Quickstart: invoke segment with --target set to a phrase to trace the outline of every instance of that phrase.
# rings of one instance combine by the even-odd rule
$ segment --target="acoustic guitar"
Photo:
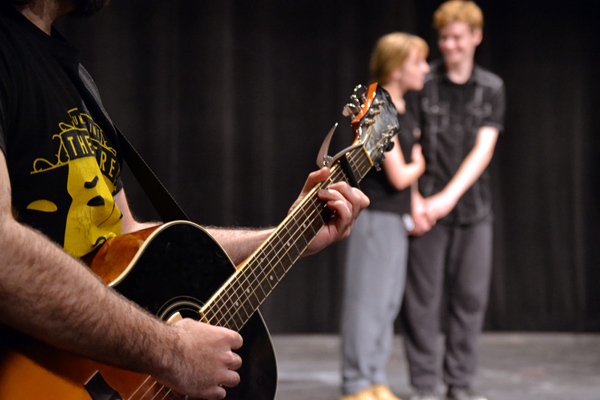
[[[374,84],[367,88],[357,87],[344,113],[351,117],[355,139],[354,144],[333,157],[326,155],[334,128],[323,144],[318,163],[332,168],[328,180],[315,187],[248,259],[236,267],[218,244],[202,227],[188,221],[175,221],[153,228],[117,237],[107,242],[87,261],[91,269],[110,286],[165,321],[187,317],[236,330],[243,336],[244,344],[239,352],[244,362],[240,370],[241,382],[238,386],[227,390],[227,399],[242,400],[271,400],[275,397],[277,378],[275,357],[269,334],[258,309],[266,298],[304,252],[320,230],[333,214],[317,196],[318,190],[336,182],[345,181],[355,185],[374,167],[379,167],[397,129],[397,113],[386,91]],[[187,399],[160,384],[150,376],[125,371],[70,354],[3,326],[0,332],[0,400],[46,400]]]

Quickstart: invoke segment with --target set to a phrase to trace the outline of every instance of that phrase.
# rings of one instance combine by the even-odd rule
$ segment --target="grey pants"
[[[348,241],[342,314],[341,336],[342,342],[342,390],[344,394],[352,394],[374,384],[386,384],[387,380],[385,371],[392,351],[394,331],[394,323],[400,308],[405,281],[408,244],[407,234],[400,216],[395,214],[370,210],[364,210],[356,221]]]
[[[446,290],[448,309],[448,329],[446,333],[445,352],[443,359],[443,379],[446,385],[463,387],[472,385],[476,373],[478,340],[482,327],[488,299],[492,261],[492,221],[487,221],[467,226],[454,226],[438,224],[429,232],[421,237],[411,239],[408,270],[403,312],[405,332],[406,353],[409,364],[411,384],[417,388],[433,388],[438,384],[441,367],[441,359],[439,353],[440,310],[444,290]]]

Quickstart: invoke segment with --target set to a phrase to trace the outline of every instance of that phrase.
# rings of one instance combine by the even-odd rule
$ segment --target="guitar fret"
[[[235,292],[236,296],[231,298],[230,299],[231,308],[238,314],[242,311],[246,312],[245,304],[242,300],[240,296],[239,290],[238,288]]]
[[[285,265],[281,262],[275,265],[272,270],[272,274],[270,276],[271,282],[275,285],[284,277],[287,271]],[[274,276],[275,278],[272,277]]]
[[[223,306],[222,308],[226,310],[226,311],[219,313],[221,314],[219,319],[217,325],[227,327],[229,328],[230,324],[229,323],[231,316],[229,308],[226,302],[222,302]]]
[[[250,307],[252,310],[256,310],[259,306],[261,304],[260,300],[255,292],[248,288],[245,293],[245,295],[247,295],[248,302],[247,303]]]
[[[286,243],[285,245],[288,250],[287,250],[286,254],[289,260],[288,265],[284,272],[287,272],[293,264],[299,257],[305,249],[299,249],[297,246],[297,240],[294,235],[290,231],[289,225],[288,227],[287,223],[284,227],[286,235]],[[296,222],[291,219],[290,222]],[[295,227],[297,231],[297,226],[295,226]]]
[[[241,294],[239,297],[239,307],[245,312],[246,318],[250,317],[254,311],[252,303],[250,303],[250,298],[245,295],[251,290],[247,287]]]
[[[225,325],[229,328],[233,330],[238,331],[242,328],[243,324],[243,321],[240,319],[233,318],[229,321],[232,321],[232,323]]]
[[[372,167],[371,163],[368,156],[366,152],[362,151],[362,149],[356,149],[355,153],[356,157],[356,158],[360,159],[360,164],[363,168],[362,170],[358,169],[361,179],[362,180],[370,170]]]

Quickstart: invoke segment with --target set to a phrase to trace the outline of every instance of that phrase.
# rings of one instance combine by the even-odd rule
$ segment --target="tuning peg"
[[[352,103],[348,103],[343,109],[342,114],[347,117],[349,116],[358,114],[360,110],[358,106]]]
[[[370,117],[374,117],[380,114],[382,112],[379,109],[373,108],[372,105],[368,112],[368,114]]]
[[[351,100],[358,104],[359,106],[363,104],[366,100],[366,88],[359,84],[354,88],[354,92],[351,96]]]

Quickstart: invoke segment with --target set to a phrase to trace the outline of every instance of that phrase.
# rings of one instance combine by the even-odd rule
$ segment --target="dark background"
[[[440,1],[424,0],[316,1],[288,0],[273,1],[115,0],[100,14],[89,19],[67,19],[58,23],[62,33],[82,49],[82,60],[98,84],[108,111],[194,221],[212,225],[266,226],[279,224],[298,194],[308,173],[316,168],[314,161],[322,139],[335,122],[342,124],[334,144],[338,150],[352,142],[349,121],[340,114],[356,83],[368,83],[367,68],[370,52],[377,38],[392,31],[407,31],[424,37],[431,46],[430,60],[439,57],[430,18]],[[600,331],[599,207],[598,114],[600,9],[595,0],[545,1],[479,1],[485,17],[484,40],[477,53],[477,62],[504,78],[507,90],[506,128],[499,141],[491,168],[494,179],[496,223],[494,270],[486,330]],[[338,331],[345,243],[339,243],[319,255],[299,261],[261,309],[272,332],[334,332]],[[134,213],[145,219],[157,217],[134,179],[125,171],[127,192]]]

